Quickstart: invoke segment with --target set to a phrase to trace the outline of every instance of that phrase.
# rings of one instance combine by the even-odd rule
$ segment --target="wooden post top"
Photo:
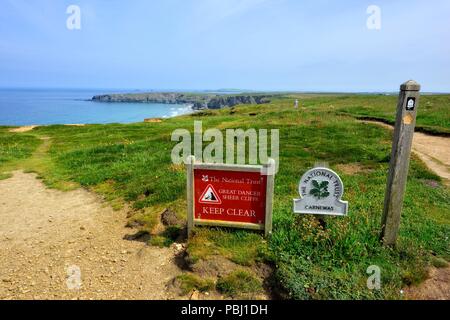
[[[420,91],[420,84],[413,80],[409,80],[402,84],[401,83],[400,90],[403,91]]]

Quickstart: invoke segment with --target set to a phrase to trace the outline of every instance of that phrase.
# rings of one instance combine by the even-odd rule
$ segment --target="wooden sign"
[[[196,163],[194,156],[188,157],[187,172],[188,234],[196,224],[197,225],[232,227],[259,230],[264,230],[267,236],[272,230],[272,208],[275,162],[271,158],[268,165],[240,165],[218,164]]]
[[[336,215],[343,216],[347,215],[348,209],[348,202],[341,200],[344,191],[344,187],[341,179],[333,170],[323,167],[316,167],[308,171],[300,178],[299,189],[300,199],[294,199],[294,213],[325,215]]]

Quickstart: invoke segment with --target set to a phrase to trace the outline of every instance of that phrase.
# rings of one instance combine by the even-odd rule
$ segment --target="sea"
[[[95,95],[117,93],[135,93],[131,90],[85,89],[12,89],[0,88],[0,125],[9,126],[43,125],[58,124],[91,124],[124,123],[142,122],[146,118],[163,118],[172,117],[192,112],[191,106],[180,104],[136,103],[119,103],[95,102],[90,99]]]

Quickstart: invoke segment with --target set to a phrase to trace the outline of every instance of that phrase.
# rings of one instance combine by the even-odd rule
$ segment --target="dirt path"
[[[413,152],[435,173],[445,180],[443,181],[448,185],[450,181],[450,138],[445,137],[433,136],[418,132],[415,132],[413,138]],[[364,120],[363,123],[372,123],[393,130],[392,126],[381,122]]]
[[[417,287],[410,287],[405,290],[405,294],[408,299],[413,300],[450,300],[450,267],[445,268],[431,268],[429,271],[429,279],[426,280]]]
[[[180,272],[174,261],[174,250],[169,248],[162,249],[148,246],[140,242],[122,240],[123,236],[132,231],[125,228],[126,214],[122,211],[114,211],[95,195],[82,189],[66,192],[46,188],[33,174],[26,174],[20,171],[15,171],[12,178],[0,181],[0,299],[167,299],[173,297],[166,289],[166,284]],[[81,288],[77,279],[78,270],[81,274]]]
[[[16,133],[21,133],[30,131],[37,127],[36,125],[32,125],[28,126],[24,126],[16,128],[10,129],[9,132]]]

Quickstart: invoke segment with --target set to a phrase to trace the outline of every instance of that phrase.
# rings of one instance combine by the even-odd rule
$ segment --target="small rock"
[[[179,243],[173,243],[173,245],[172,246],[176,253],[180,252],[184,250],[184,245]]]
[[[179,225],[180,223],[180,222],[175,212],[169,209],[166,209],[161,215],[161,219],[162,223],[166,226],[170,226]]]
[[[199,298],[199,292],[196,290],[194,290],[191,295],[190,298],[190,300],[198,300]]]

